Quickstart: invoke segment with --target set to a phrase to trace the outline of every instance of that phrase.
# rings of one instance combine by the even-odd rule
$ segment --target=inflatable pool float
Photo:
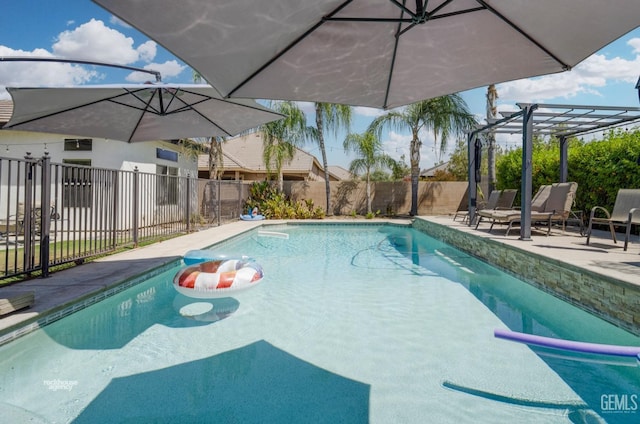
[[[241,259],[221,259],[203,262],[183,268],[174,276],[173,283],[175,289],[183,295],[195,298],[219,298],[232,296],[236,293],[255,286],[263,280],[263,271],[260,265],[248,258]]]
[[[230,259],[227,255],[219,254],[212,250],[197,250],[190,250],[185,253],[183,257],[183,262],[187,265],[191,265],[209,261]],[[248,259],[248,257],[242,257],[242,259]]]
[[[258,214],[259,215],[255,215],[243,214],[245,215],[240,215],[240,219],[242,220],[249,221],[263,220],[266,218],[262,215]]]

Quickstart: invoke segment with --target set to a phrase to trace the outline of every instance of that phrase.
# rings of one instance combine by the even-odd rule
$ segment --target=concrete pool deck
[[[177,260],[188,250],[204,248],[259,226],[282,223],[287,221],[263,221],[257,222],[239,221],[109,256],[52,274],[46,279],[39,278],[0,288],[0,299],[8,292],[35,292],[35,303],[30,307],[0,318],[0,344],[8,342],[46,323],[42,319],[50,316],[57,320],[56,313],[67,314],[84,306],[73,308],[86,299],[95,298],[98,294],[118,289],[123,283],[142,276],[155,269],[170,265]],[[531,241],[519,240],[517,228],[506,237],[503,228],[494,229],[493,233],[488,233],[488,225],[483,225],[477,230],[447,216],[424,216],[417,219],[421,223],[460,237],[464,244],[471,239],[479,246],[494,246],[529,257],[548,258],[548,263],[578,271],[577,275],[588,274],[607,282],[622,285],[622,295],[624,298],[624,288],[640,288],[640,244],[636,235],[632,240],[627,251],[623,250],[621,242],[614,244],[607,233],[593,234],[590,247],[585,245],[586,239],[575,232],[569,231],[563,233],[557,227],[549,237],[543,233],[533,232]],[[348,223],[390,222],[400,224],[411,224],[411,219],[391,219],[359,220],[346,218],[339,220],[323,220],[319,222]],[[634,305],[630,310],[623,311],[632,323],[640,324],[640,301],[633,299]],[[606,295],[601,288],[596,288],[593,296]],[[443,240],[449,237],[445,233]]]

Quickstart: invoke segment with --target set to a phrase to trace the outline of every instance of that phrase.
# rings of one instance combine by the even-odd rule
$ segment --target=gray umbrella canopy
[[[159,140],[167,140],[194,137],[234,136],[248,129],[282,118],[280,114],[262,106],[252,100],[225,100],[209,85],[165,85],[146,84],[123,86],[89,86],[46,88],[7,88],[12,97],[14,105],[13,115],[3,129],[44,132],[91,137],[99,137],[129,142]]]
[[[301,100],[387,108],[500,82],[568,70],[596,51],[640,25],[640,1],[636,0],[438,0],[258,0],[93,0],[98,4],[146,34],[194,68],[225,97]]]

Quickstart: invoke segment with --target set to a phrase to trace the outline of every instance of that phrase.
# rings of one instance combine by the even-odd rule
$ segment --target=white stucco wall
[[[93,167],[133,171],[136,165],[140,172],[156,173],[156,165],[179,167],[179,176],[197,175],[197,159],[190,159],[179,153],[178,162],[170,161],[156,158],[156,148],[180,152],[180,148],[167,142],[158,141],[148,142],[127,143],[119,141],[93,138],[92,151],[64,151],[64,139],[85,138],[87,137],[66,136],[62,135],[8,130],[0,130],[0,157],[17,158],[24,158],[28,151],[33,157],[38,158],[43,156],[46,149],[53,163],[62,163],[64,159],[90,159]]]
[[[197,176],[197,159],[192,159],[180,154],[180,147],[167,142],[158,141],[148,142],[127,143],[119,141],[94,138],[91,151],[64,151],[64,139],[87,138],[52,134],[6,130],[0,130],[0,158],[23,159],[28,153],[35,158],[41,158],[47,150],[52,163],[63,163],[63,160],[76,160],[80,159],[91,160],[91,167],[106,169],[132,171],[137,167],[140,172],[144,173],[155,174],[157,165],[162,165],[179,169],[179,176]],[[0,221],[7,215],[17,215],[17,202],[24,203],[24,191],[17,188],[15,174],[17,167],[13,167],[11,184],[7,186],[8,178],[8,167],[3,167],[0,173]],[[177,162],[156,158],[156,148],[175,151],[179,153]],[[61,198],[51,198],[52,205],[61,203]],[[40,185],[36,180],[36,186]]]

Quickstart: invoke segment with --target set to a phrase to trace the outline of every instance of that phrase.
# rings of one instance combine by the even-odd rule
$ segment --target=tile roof
[[[449,162],[444,162],[444,163],[437,165],[434,166],[425,170],[421,170],[420,177],[425,177],[429,178],[434,176],[437,171],[444,171],[448,170]]]
[[[340,166],[333,166],[329,165],[328,168],[329,173],[335,177],[339,180],[349,180],[353,178],[353,174],[346,169]]]
[[[261,132],[257,132],[229,139],[224,142],[222,147],[224,158],[223,166],[226,171],[241,170],[267,172],[263,160],[263,141]],[[313,169],[314,161],[318,168],[322,168],[316,157],[296,147],[295,155],[291,162],[283,164],[283,172],[309,172]],[[198,164],[199,169],[208,169],[208,155],[199,155]]]
[[[10,100],[0,100],[0,128],[4,126],[10,119],[13,111],[13,102]]]

